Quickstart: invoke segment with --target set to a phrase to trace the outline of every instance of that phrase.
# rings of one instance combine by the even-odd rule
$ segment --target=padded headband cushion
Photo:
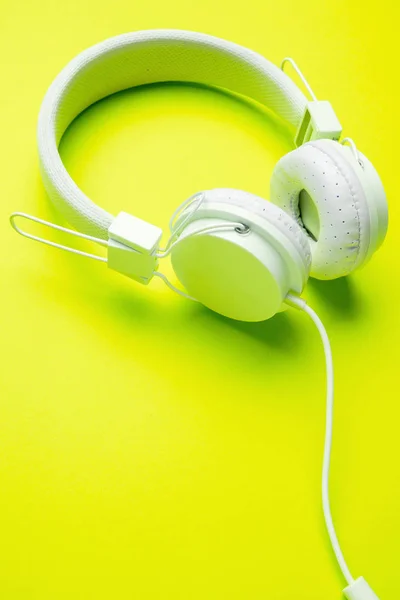
[[[38,127],[38,143],[42,175],[49,196],[71,224],[84,233],[107,239],[107,231],[113,219],[112,215],[98,207],[82,192],[67,173],[58,153],[58,145],[64,132],[76,116],[93,103],[115,92],[135,86],[157,82],[173,81],[194,82],[222,88],[248,97],[264,105],[294,127],[298,126],[306,105],[306,98],[289,77],[277,67],[258,54],[235,44],[207,35],[176,30],[155,30],[131,33],[109,39],[83,52],[70,62],[58,76],[48,90],[41,108]]]
[[[301,216],[299,204],[300,193],[304,190],[308,193],[318,212],[319,222],[319,231],[317,242],[309,236],[312,255],[312,263],[311,276],[321,279],[331,279],[347,275],[362,263],[368,251],[370,235],[370,221],[368,207],[363,187],[353,168],[338,143],[327,139],[308,143],[283,157],[275,167],[271,181],[271,200],[294,218],[305,231]]]

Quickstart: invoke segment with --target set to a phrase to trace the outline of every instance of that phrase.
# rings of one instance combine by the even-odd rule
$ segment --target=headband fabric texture
[[[46,189],[55,206],[76,229],[85,234],[107,239],[109,227],[114,218],[111,214],[99,207],[84,194],[69,175],[62,162],[58,149],[61,138],[72,121],[84,110],[95,102],[111,94],[133,87],[152,83],[169,81],[198,83],[227,90],[247,97],[265,106],[293,127],[298,128],[308,100],[289,77],[279,68],[257,53],[230,42],[208,35],[177,30],[149,30],[125,34],[109,39],[82,52],[67,65],[56,78],[48,90],[41,107],[38,125],[38,145],[41,171]]]

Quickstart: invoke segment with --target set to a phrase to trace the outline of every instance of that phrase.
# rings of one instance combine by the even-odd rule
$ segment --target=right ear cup
[[[308,235],[312,254],[311,276],[321,279],[334,279],[348,274],[366,262],[382,242],[387,230],[387,207],[385,194],[378,175],[371,163],[360,152],[361,164],[354,157],[352,149],[330,140],[318,140],[304,145],[283,157],[275,167],[271,181],[271,200],[293,217]]]

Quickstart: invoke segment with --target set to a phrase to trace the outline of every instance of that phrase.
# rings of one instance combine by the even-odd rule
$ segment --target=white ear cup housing
[[[388,216],[386,197],[382,184],[376,171],[368,159],[360,153],[361,165],[356,159],[351,148],[330,140],[320,140],[308,143],[283,157],[275,167],[271,181],[271,200],[295,219],[308,234],[312,255],[311,276],[321,279],[332,279],[346,275],[367,262],[383,241],[387,230]]]
[[[263,199],[243,191],[228,189],[205,190],[202,204],[191,216],[179,237],[179,241],[171,250],[171,259],[174,270],[189,294],[211,309],[230,318],[246,321],[261,321],[269,318],[281,309],[286,296],[291,291],[301,293],[309,274],[311,256],[307,237],[295,221],[287,216],[282,210]],[[250,229],[245,234],[238,231],[217,231],[205,233],[196,233],[205,228],[227,221],[242,223]],[[189,215],[184,210],[176,225]]]

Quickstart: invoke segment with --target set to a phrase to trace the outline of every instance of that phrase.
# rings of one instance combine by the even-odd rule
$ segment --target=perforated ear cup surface
[[[300,212],[299,199],[301,192],[305,190],[317,209],[319,220],[319,231],[317,241],[308,234],[312,255],[311,276],[321,279],[334,279],[348,274],[360,265],[368,254],[371,223],[367,200],[360,177],[356,174],[356,168],[349,159],[349,149],[329,140],[321,140],[308,143],[283,157],[275,167],[271,181],[271,200],[295,219],[301,228],[306,231]]]
[[[210,203],[214,202],[243,208],[274,224],[283,234],[287,236],[295,246],[307,270],[307,275],[311,265],[311,251],[307,236],[300,225],[293,219],[288,217],[286,213],[277,206],[258,196],[241,190],[236,190],[228,188],[217,188],[205,191],[205,201]]]

